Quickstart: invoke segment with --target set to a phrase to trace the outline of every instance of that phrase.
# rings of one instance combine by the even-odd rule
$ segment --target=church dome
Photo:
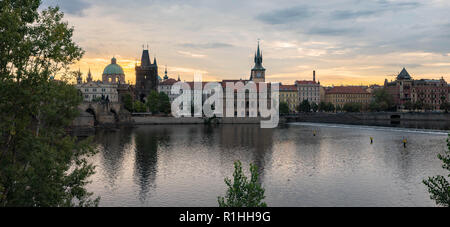
[[[117,64],[116,60],[117,59],[113,57],[111,60],[111,64],[110,64],[104,68],[103,74],[110,75],[124,75],[124,72],[121,66]]]

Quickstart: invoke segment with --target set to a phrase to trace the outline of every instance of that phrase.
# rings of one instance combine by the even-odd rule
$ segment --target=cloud
[[[177,52],[183,55],[195,58],[202,58],[207,56],[203,54],[198,54],[185,51],[179,51]]]
[[[418,2],[396,2],[383,0],[379,0],[373,4],[369,3],[369,4],[363,6],[365,9],[353,10],[336,10],[330,13],[332,19],[337,20],[342,20],[359,18],[364,17],[375,16],[389,11],[394,12],[398,12],[404,10],[414,9],[422,5]]]
[[[198,49],[209,49],[222,48],[226,48],[233,47],[233,45],[227,43],[215,42],[213,43],[186,43],[180,44],[180,46],[189,48]]]
[[[83,11],[88,8],[91,7],[91,3],[83,0],[44,0],[42,5],[45,7],[52,6],[59,6],[62,10],[63,12],[74,15],[81,16],[83,15]]]
[[[354,35],[361,32],[362,30],[358,28],[340,28],[322,27],[315,27],[306,32],[309,34],[315,35],[332,36],[339,36]]]
[[[297,6],[299,7],[281,9],[268,12],[260,14],[256,17],[256,19],[265,23],[274,25],[279,24],[287,24],[289,23],[301,21],[311,17],[314,13],[308,8],[304,6]]]
[[[352,11],[348,10],[338,10],[331,13],[331,17],[336,20],[341,20],[357,18],[362,17],[371,16],[376,14],[380,12],[379,11],[371,10]]]

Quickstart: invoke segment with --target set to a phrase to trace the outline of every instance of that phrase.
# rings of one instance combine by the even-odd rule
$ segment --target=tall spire
[[[151,65],[149,53],[148,49],[146,50],[144,49],[142,53],[141,62],[141,66],[146,67],[144,66],[149,66]]]
[[[90,68],[89,68],[87,80],[87,82],[91,82],[92,80],[92,76]]]
[[[257,50],[255,54],[254,61],[255,64],[254,69],[264,69],[264,67],[262,65],[263,58],[262,57],[262,53],[260,49],[260,41],[258,38],[258,41]]]
[[[165,73],[164,80],[167,80],[168,79],[167,70],[167,64],[165,67]]]
[[[153,64],[156,65],[157,65],[156,57],[154,57],[154,61]]]

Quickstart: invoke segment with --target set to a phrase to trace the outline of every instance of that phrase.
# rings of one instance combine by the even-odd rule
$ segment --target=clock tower
[[[254,81],[256,83],[261,82],[265,82],[265,70],[266,70],[262,65],[262,60],[263,60],[259,45],[259,40],[258,43],[257,51],[255,54],[254,60],[255,64],[251,71],[250,80],[250,81]]]

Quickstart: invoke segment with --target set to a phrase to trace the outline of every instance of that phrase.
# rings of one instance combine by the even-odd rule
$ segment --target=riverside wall
[[[433,129],[450,130],[450,113],[444,113],[424,112],[420,113],[398,112],[377,112],[373,113],[369,112],[367,113],[301,113],[297,115],[285,117],[287,122],[304,122],[327,123],[343,124],[364,125],[386,126],[414,128]]]

